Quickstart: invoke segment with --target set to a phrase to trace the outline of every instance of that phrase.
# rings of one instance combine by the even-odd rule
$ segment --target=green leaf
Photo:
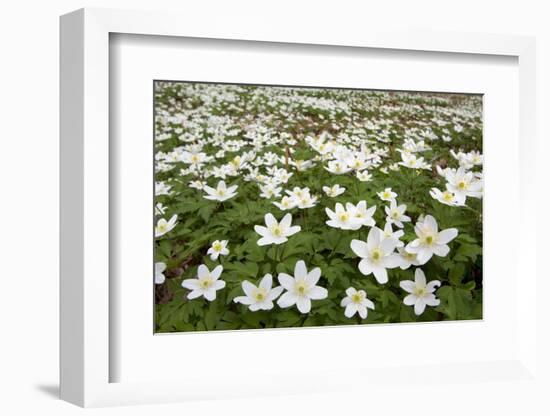
[[[236,262],[231,263],[227,263],[223,266],[228,270],[234,270],[239,272],[243,274],[244,276],[255,277],[258,275],[259,268],[257,263],[249,262],[244,263]]]
[[[451,283],[456,286],[460,284],[465,274],[465,267],[464,263],[455,263],[450,269],[448,275],[448,277]]]

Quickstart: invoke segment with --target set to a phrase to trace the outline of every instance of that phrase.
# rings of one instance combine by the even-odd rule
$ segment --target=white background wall
[[[0,144],[0,176],[2,185],[1,222],[0,315],[2,333],[0,343],[0,415],[33,414],[78,414],[82,410],[57,400],[58,336],[58,163],[58,16],[83,6],[165,10],[176,10],[203,17],[213,14],[230,18],[233,13],[247,13],[252,20],[273,20],[281,22],[281,31],[287,24],[298,25],[305,20],[313,20],[330,32],[344,25],[372,26],[390,22],[408,27],[426,27],[438,30],[468,30],[479,32],[536,35],[538,39],[538,129],[542,137],[550,137],[547,119],[550,114],[550,13],[546,8],[548,1],[465,0],[457,1],[428,0],[352,1],[242,1],[96,0],[80,1],[58,0],[5,0],[0,8]],[[365,414],[381,410],[390,414],[420,412],[446,414],[548,414],[549,404],[542,401],[537,403],[524,392],[515,395],[513,388],[502,383],[501,400],[484,400],[484,395],[466,386],[448,386],[457,391],[456,399],[443,408],[431,408],[429,391],[419,393],[417,397],[395,398],[389,390],[387,397],[369,397],[367,390],[364,397],[349,397],[342,393],[331,396],[292,397],[169,405],[93,410],[93,414],[110,415],[161,413],[168,414],[277,414],[294,415],[299,413],[336,414]],[[548,140],[539,148],[540,174],[548,177],[545,167],[549,148]],[[543,254],[542,238],[548,231],[548,223],[532,224],[539,228],[539,251]],[[545,366],[550,349],[547,341],[540,355]],[[548,194],[548,180],[540,182],[541,190]],[[548,204],[532,208],[547,211]]]

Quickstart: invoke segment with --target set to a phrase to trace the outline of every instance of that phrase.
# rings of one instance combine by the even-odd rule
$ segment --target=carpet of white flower
[[[482,318],[482,98],[474,95],[185,83],[181,82],[155,82],[155,252],[156,332],[167,332],[474,319]]]

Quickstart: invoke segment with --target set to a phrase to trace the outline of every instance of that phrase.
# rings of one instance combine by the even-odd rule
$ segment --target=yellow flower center
[[[255,301],[261,302],[265,300],[267,295],[265,289],[261,288],[260,287],[253,295],[253,297],[257,300]]]
[[[429,235],[425,237],[425,241],[427,245],[432,245],[434,242],[434,237],[431,235]]]
[[[391,197],[391,196],[390,192],[385,191],[383,194],[383,197],[387,199]]]
[[[465,181],[463,180],[458,183],[458,188],[462,190],[466,189],[467,187],[467,185]]]
[[[219,252],[223,249],[223,245],[220,243],[218,242],[213,244],[213,247],[215,251]]]
[[[382,257],[383,255],[382,251],[378,248],[374,250],[373,250],[371,254],[371,256],[372,260],[377,261],[379,261]]]
[[[297,293],[298,291],[298,294],[303,295],[305,294],[307,290],[307,286],[305,282],[298,282],[297,284],[296,282],[295,289]]]
[[[418,297],[424,297],[427,293],[426,289],[423,287],[417,287],[413,290],[413,294],[417,296]]]
[[[159,232],[165,232],[167,229],[167,224],[163,223],[159,223],[157,227]]]
[[[448,202],[451,202],[454,198],[453,194],[451,192],[447,191],[446,190],[443,194],[443,199]]]
[[[392,218],[396,219],[399,218],[399,214],[400,215],[398,211],[393,211],[392,216]]]
[[[222,189],[221,189],[217,190],[218,197],[219,195],[220,197],[225,195],[225,191]]]
[[[279,225],[275,225],[271,227],[271,233],[277,237],[278,237],[282,236],[283,232],[282,228]]]
[[[345,222],[347,222],[349,219],[349,214],[347,213],[341,213],[339,216],[340,221]]]
[[[356,293],[351,296],[352,303],[360,303],[362,300],[362,298],[360,294],[358,293]]]
[[[197,155],[193,155],[191,158],[191,159],[193,163],[197,163],[199,161],[199,157]]]
[[[210,277],[208,277],[201,279],[199,282],[200,287],[204,289],[206,289],[210,287],[212,285],[213,281]]]

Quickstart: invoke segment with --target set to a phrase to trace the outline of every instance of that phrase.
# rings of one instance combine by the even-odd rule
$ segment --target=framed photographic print
[[[345,32],[327,38],[322,30],[281,32],[271,25],[236,36],[227,25],[211,29],[194,21],[182,26],[177,15],[88,9],[61,17],[61,172],[62,204],[61,394],[64,399],[84,407],[276,394],[346,391],[363,388],[375,392],[400,379],[400,391],[434,384],[535,380],[536,324],[526,319],[536,306],[533,292],[521,288],[536,285],[536,269],[525,244],[510,249],[502,218],[516,218],[526,239],[534,239],[535,230],[524,223],[533,195],[529,176],[533,165],[534,39],[512,36],[386,31]]]

